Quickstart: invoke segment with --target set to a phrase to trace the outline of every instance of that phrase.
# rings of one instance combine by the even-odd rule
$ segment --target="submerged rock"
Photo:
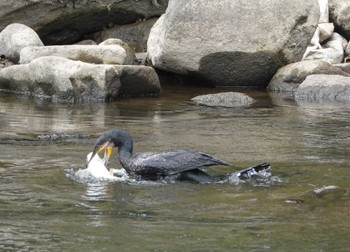
[[[319,188],[313,190],[313,191],[317,196],[321,196],[323,195],[339,189],[338,186],[331,185],[333,186],[326,186]]]
[[[191,100],[200,105],[202,105],[214,107],[236,107],[249,106],[254,103],[254,99],[247,95],[242,93],[234,92],[226,92],[222,93],[212,94],[197,96],[191,99]]]

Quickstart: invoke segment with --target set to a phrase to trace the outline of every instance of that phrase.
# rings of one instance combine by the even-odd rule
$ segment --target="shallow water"
[[[219,109],[197,106],[190,102],[192,96],[224,90],[193,87],[165,86],[161,98],[130,98],[107,104],[83,105],[55,104],[0,93],[0,250],[5,251],[296,251],[349,251],[350,221],[350,195],[349,188],[350,162],[350,107],[345,105],[298,104],[291,99],[271,96],[262,91],[247,92],[258,101],[250,108]],[[211,184],[195,184],[183,182],[130,183],[124,182],[80,182],[72,178],[71,172],[84,167],[87,153],[91,151],[94,140],[101,132],[113,128],[123,128],[129,131],[134,138],[135,151],[153,151],[174,148],[185,148],[203,151],[235,164],[235,168],[215,167],[206,170],[213,174],[227,174],[238,169],[265,161],[270,162],[272,177],[267,183]],[[318,196],[312,190],[333,185],[338,187]],[[115,154],[109,164],[115,168],[120,168]],[[81,134],[82,138],[63,137],[59,134]],[[54,133],[59,137],[49,139],[45,136]]]

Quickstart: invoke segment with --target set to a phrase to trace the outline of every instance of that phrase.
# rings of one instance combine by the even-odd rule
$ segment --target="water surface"
[[[189,101],[193,96],[223,90],[192,87],[164,86],[162,97],[144,98],[130,98],[106,104],[81,105],[65,104],[54,104],[29,98],[0,93],[0,250],[7,251],[297,251],[345,251],[349,249],[350,223],[349,163],[350,137],[350,107],[345,105],[299,104],[292,100],[270,95],[262,91],[247,92],[258,101],[250,108],[213,108],[197,106]],[[124,128],[134,137],[134,151],[154,151],[175,148],[185,148],[203,151],[235,164],[235,168],[215,167],[206,170],[213,174],[226,174],[243,167],[266,161],[271,163],[273,178],[268,183],[212,184],[195,184],[183,182],[169,183],[119,183],[115,182],[81,183],[69,176],[73,171],[84,167],[86,156],[92,149],[95,138],[102,132],[112,128]],[[312,190],[331,185],[338,186],[335,190],[317,196]],[[111,167],[119,168],[116,152],[110,163]],[[81,138],[60,138],[61,134],[70,135],[80,134]],[[50,139],[45,137],[55,133],[59,137]]]

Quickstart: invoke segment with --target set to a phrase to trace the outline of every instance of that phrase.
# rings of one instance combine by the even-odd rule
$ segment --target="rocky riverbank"
[[[61,102],[98,102],[116,99],[121,96],[136,96],[159,95],[161,88],[155,68],[176,74],[203,85],[239,87],[259,87],[275,93],[290,92],[296,95],[296,99],[317,100],[312,97],[323,92],[307,89],[299,89],[308,76],[322,73],[322,83],[326,83],[327,91],[332,93],[327,99],[345,101],[338,93],[343,92],[347,93],[348,86],[332,88],[336,74],[349,79],[350,67],[346,62],[350,53],[350,16],[345,10],[350,9],[350,2],[343,0],[299,0],[295,1],[265,0],[235,1],[225,0],[217,2],[205,0],[135,1],[106,1],[99,3],[86,0],[80,1],[35,1],[11,1],[0,4],[0,27],[4,28],[0,34],[0,53],[2,57],[0,63],[0,87],[1,91],[26,94]],[[4,26],[5,22],[15,21],[13,14],[21,8],[27,10],[16,18],[23,24],[15,23]],[[140,52],[147,55],[148,61],[153,67],[138,64],[145,62],[145,57],[135,58]],[[318,85],[317,78],[310,78],[316,82],[312,89],[320,90],[326,85]],[[31,17],[27,14],[40,13],[41,19]],[[53,12],[42,13],[43,7],[48,8]],[[79,42],[82,38],[90,38],[88,42]]]

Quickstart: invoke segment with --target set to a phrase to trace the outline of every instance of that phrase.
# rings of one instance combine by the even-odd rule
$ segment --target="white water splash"
[[[230,184],[237,185],[243,183],[247,183],[247,182],[253,185],[254,186],[271,186],[272,184],[282,182],[282,181],[279,177],[273,176],[270,170],[270,168],[266,169],[258,172],[253,169],[246,174],[242,177],[242,173],[238,172],[230,174],[225,182],[229,183]]]
[[[74,175],[77,180],[84,181],[91,181],[95,180],[100,181],[120,181],[124,182],[129,180],[129,177],[127,173],[124,168],[118,169],[110,169],[109,171],[105,165],[104,160],[100,158],[98,154],[96,154],[89,163],[87,168],[85,169],[80,169],[74,173]],[[87,155],[87,161],[91,159],[92,152]]]

